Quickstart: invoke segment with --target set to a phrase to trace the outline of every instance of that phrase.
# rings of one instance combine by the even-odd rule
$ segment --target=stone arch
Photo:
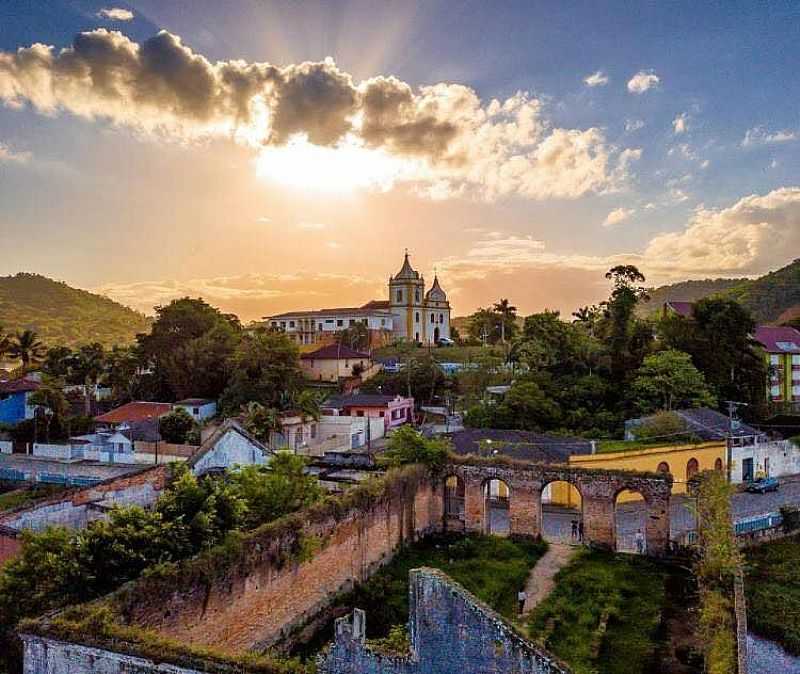
[[[578,485],[569,480],[552,479],[543,485],[540,494],[541,532],[542,537],[551,542],[559,542],[576,543],[583,539],[583,496]]]
[[[695,475],[699,472],[699,463],[697,458],[691,457],[687,463],[686,468],[686,480],[687,482]]]
[[[668,463],[664,461],[663,461],[659,463],[657,468],[657,472],[662,473],[670,473],[670,467]]]
[[[490,477],[483,481],[482,489],[484,497],[484,533],[505,536],[511,534],[510,518],[511,494],[511,487],[508,482],[500,477]]]
[[[648,503],[644,495],[638,490],[625,488],[617,492],[614,498],[614,519],[615,551],[639,554],[647,554],[647,539]]]
[[[465,529],[465,516],[466,486],[463,478],[456,474],[450,474],[443,479],[443,498],[444,526],[447,531],[459,531],[463,532]]]

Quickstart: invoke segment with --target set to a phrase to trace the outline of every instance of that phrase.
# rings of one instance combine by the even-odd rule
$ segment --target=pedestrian
[[[571,536],[573,541],[578,539],[578,521],[576,520],[572,520],[571,523]]]
[[[581,543],[583,541],[584,531],[584,527],[583,522],[581,519],[578,524],[578,538]]]
[[[635,534],[635,540],[637,552],[640,555],[644,553],[644,547],[645,541],[641,529]]]
[[[525,590],[523,589],[518,592],[518,596],[519,614],[522,615],[524,611],[524,608],[527,597]]]

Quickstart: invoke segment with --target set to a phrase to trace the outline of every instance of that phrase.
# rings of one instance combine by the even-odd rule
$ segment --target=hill
[[[651,314],[659,310],[666,300],[683,301],[696,301],[705,297],[714,296],[736,300],[749,309],[758,322],[780,322],[788,320],[800,314],[800,258],[785,267],[755,279],[711,279],[700,281],[687,281],[659,287],[650,292],[651,300],[640,308],[642,314]]]
[[[66,284],[36,274],[20,273],[14,276],[0,277],[0,327],[6,332],[30,329],[37,331],[41,340],[48,346],[62,345],[73,346],[97,341],[108,347],[118,344],[129,344],[134,340],[136,333],[149,330],[150,320],[143,315],[108,298],[71,287]]]

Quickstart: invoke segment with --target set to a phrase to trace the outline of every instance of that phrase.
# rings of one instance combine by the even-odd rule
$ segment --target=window
[[[385,411],[380,411],[379,414],[380,417],[383,418],[385,417]]]
[[[364,411],[362,410],[358,410],[357,412],[357,416],[360,417],[364,417]]]
[[[281,326],[282,328],[286,328],[286,321],[281,321]]]
[[[435,323],[435,314],[433,313],[431,313],[430,318],[431,323]]]
[[[415,322],[418,323],[419,323],[420,319],[420,315],[419,312],[415,312]]]
[[[193,407],[192,413],[194,416],[198,416],[200,412],[200,411],[199,407]]]
[[[770,364],[773,365],[778,365],[780,362],[780,356],[776,354],[771,354],[770,357]]]
[[[310,428],[310,437],[315,440],[317,433],[317,426],[316,424],[312,424]]]
[[[415,289],[415,300],[418,304],[420,301],[420,293],[419,289]]]
[[[334,320],[332,319],[326,319],[325,322],[327,324],[333,324],[334,322]]]
[[[722,472],[723,466],[722,459],[718,457],[715,461],[714,469],[718,472]]]
[[[322,331],[323,329],[323,325],[324,324],[320,323],[318,325],[318,330]]]
[[[670,469],[668,463],[664,461],[660,462],[657,468],[657,472],[664,473],[669,473]]]
[[[397,290],[396,295],[396,301],[399,303],[403,301],[403,299],[402,290]]]
[[[354,326],[356,322],[355,319],[349,319],[348,324],[350,326]]]
[[[368,320],[367,318],[363,318],[361,322],[366,325],[368,324]]]
[[[337,327],[343,327],[344,323],[342,319],[338,319],[336,322]]]
[[[272,327],[276,327],[278,326],[278,322],[276,321],[272,321],[271,324]]]
[[[289,321],[289,326],[290,328],[294,328],[295,326],[295,321]]]
[[[698,462],[694,457],[688,461],[686,471],[686,477],[687,481],[697,474],[699,470],[699,466]]]
[[[440,313],[439,316],[439,322],[442,323],[444,322],[444,318],[443,313]]]
[[[382,327],[385,326],[385,319],[381,319],[381,325]]]

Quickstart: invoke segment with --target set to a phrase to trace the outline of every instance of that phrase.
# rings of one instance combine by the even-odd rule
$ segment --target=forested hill
[[[650,291],[651,300],[642,307],[642,313],[649,314],[659,310],[665,301],[695,301],[712,295],[737,300],[749,309],[757,321],[770,322],[785,321],[800,315],[800,258],[789,265],[783,268],[756,279],[711,279],[699,281],[687,281],[660,287]]]
[[[30,328],[37,332],[40,340],[48,346],[64,345],[72,346],[98,341],[106,346],[131,343],[137,333],[149,330],[150,320],[143,315],[105,297],[73,288],[64,283],[36,274],[20,273],[14,276],[0,277],[0,329],[7,333]]]

